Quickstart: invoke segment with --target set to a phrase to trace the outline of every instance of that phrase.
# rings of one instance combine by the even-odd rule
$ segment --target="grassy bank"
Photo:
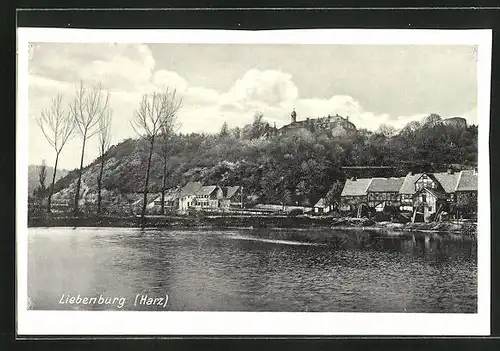
[[[291,228],[330,227],[332,223],[332,219],[323,217],[298,217],[276,216],[254,216],[226,215],[224,216],[146,216],[145,223],[145,227],[162,227],[166,228],[187,227],[219,227],[223,228],[232,227],[259,228]],[[29,222],[29,227],[100,227],[136,227],[140,226],[140,217],[53,217],[37,218],[31,218]]]
[[[422,223],[407,223],[377,222],[367,219],[300,216],[295,217],[262,215],[262,216],[229,215],[221,216],[146,216],[145,227],[156,228],[196,228],[201,227],[224,228],[291,228],[300,229],[315,228],[388,230],[394,232],[410,232],[414,231],[425,232],[443,232],[475,236],[477,232],[477,223],[470,221],[457,221]],[[108,216],[94,217],[61,217],[54,216],[41,218],[30,218],[28,227],[140,227],[140,218],[131,216],[125,217],[112,217]]]

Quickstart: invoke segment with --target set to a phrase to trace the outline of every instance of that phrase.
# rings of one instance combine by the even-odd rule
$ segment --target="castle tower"
[[[296,115],[295,109],[296,108],[294,108],[291,114],[291,123],[295,123],[296,121],[297,113]]]

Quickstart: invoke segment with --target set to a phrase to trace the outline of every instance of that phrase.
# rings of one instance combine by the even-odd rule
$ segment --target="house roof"
[[[355,180],[351,179],[347,179],[341,194],[341,196],[362,196],[367,194],[367,192],[366,191],[372,179],[370,178],[361,178]]]
[[[399,192],[405,178],[372,178],[372,179],[367,189],[367,192]]]
[[[322,199],[319,199],[317,203],[313,206],[316,207],[320,208],[324,208],[329,207],[326,204],[325,200],[324,198],[320,198]]]
[[[422,175],[422,173],[418,173],[412,174],[413,173],[408,173],[405,177],[403,181],[402,185],[399,191],[400,194],[414,194],[415,192],[415,188],[414,184]]]
[[[442,191],[436,189],[428,188],[421,189],[427,192],[434,196],[435,198],[440,199],[446,199],[446,194]]]
[[[443,172],[435,173],[428,173],[429,176],[437,181],[446,193],[452,193],[456,191],[473,191],[477,190],[477,174],[472,170],[465,170],[460,172],[454,173]],[[421,177],[423,173],[418,173],[416,174],[409,174],[406,176],[399,192],[402,194],[415,194],[415,188],[414,183]]]
[[[446,193],[451,193],[455,191],[456,187],[460,174],[461,173],[452,173],[443,172],[439,173],[432,173],[435,179],[439,182],[443,189]]]
[[[455,191],[477,191],[478,189],[478,181],[477,172],[476,172],[472,170],[465,170],[460,172],[460,174]]]
[[[148,193],[147,196],[146,203],[149,204],[153,202],[156,198],[158,195],[155,193]],[[132,206],[141,206],[143,203],[143,194],[138,194],[136,195],[140,198],[138,199],[132,203]]]
[[[225,197],[227,198],[231,198],[240,188],[240,186],[230,186],[226,187],[226,192]]]
[[[196,195],[200,196],[209,195],[218,187],[214,185],[209,185],[211,186],[203,186],[197,190]]]
[[[196,195],[195,194],[202,186],[203,185],[199,182],[189,182],[181,189],[180,193],[180,197],[192,195]]]

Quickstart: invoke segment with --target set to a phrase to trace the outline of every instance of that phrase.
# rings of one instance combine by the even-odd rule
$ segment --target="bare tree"
[[[55,152],[56,156],[53,173],[47,204],[47,211],[51,213],[51,200],[53,193],[59,157],[64,147],[73,134],[75,123],[69,112],[65,111],[62,106],[62,96],[58,93],[55,98],[52,99],[50,107],[42,110],[40,117],[36,120],[39,126],[46,139]]]
[[[77,126],[77,130],[82,138],[82,145],[79,175],[76,188],[74,208],[74,214],[78,215],[78,209],[82,174],[85,149],[87,140],[99,132],[99,123],[103,116],[107,111],[109,99],[109,92],[104,91],[101,84],[97,84],[88,89],[81,80],[73,103],[71,106],[71,112]]]
[[[169,112],[166,114],[162,124],[161,131],[159,135],[160,139],[160,145],[159,152],[162,159],[163,167],[162,173],[161,208],[161,213],[165,215],[165,197],[167,173],[167,165],[168,157],[174,153],[175,143],[173,136],[176,131],[181,127],[177,122],[177,113],[182,105],[182,99],[176,99],[174,90],[170,99]]]
[[[155,92],[150,95],[144,94],[138,110],[136,110],[134,119],[131,123],[133,128],[137,134],[146,138],[149,143],[149,155],[144,183],[143,200],[141,215],[141,225],[144,226],[144,222],[147,203],[147,198],[150,169],[155,140],[162,131],[165,131],[167,136],[171,133],[177,113],[181,106],[181,100],[176,98],[176,90],[171,90],[167,88],[164,92]]]
[[[99,123],[99,153],[101,161],[100,172],[98,178],[98,196],[97,213],[101,215],[102,191],[102,183],[103,173],[105,162],[105,153],[109,150],[111,138],[112,112],[112,111],[108,106],[106,113],[100,118]]]

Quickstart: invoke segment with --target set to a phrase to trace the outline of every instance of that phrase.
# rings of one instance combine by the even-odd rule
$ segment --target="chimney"
[[[450,174],[454,174],[454,172],[451,168],[447,170],[447,173]]]
[[[409,176],[412,176],[413,174],[412,170],[411,172],[410,170],[408,173]]]
[[[356,181],[357,180],[357,176],[356,178],[355,176],[351,178],[352,181]]]

